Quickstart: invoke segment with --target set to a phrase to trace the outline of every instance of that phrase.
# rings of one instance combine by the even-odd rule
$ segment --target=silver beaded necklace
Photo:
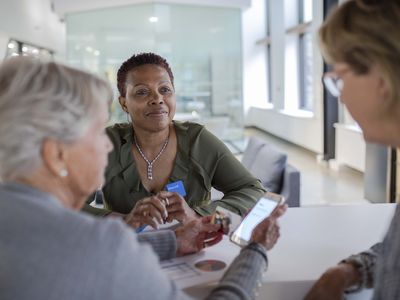
[[[145,156],[136,139],[136,137],[134,134],[134,141],[137,148],[141,156],[145,161],[147,164],[147,177],[150,181],[151,180],[153,179],[153,165],[158,159],[162,154],[166,148],[168,144],[169,140],[169,136],[168,136],[163,145],[160,151],[155,158],[151,161]]]

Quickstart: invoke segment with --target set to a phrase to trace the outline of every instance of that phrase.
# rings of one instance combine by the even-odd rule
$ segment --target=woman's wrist
[[[267,256],[267,251],[265,247],[261,243],[255,242],[254,241],[250,243],[244,248],[242,249],[250,249],[254,251],[259,253],[266,261],[266,262],[268,261]]]
[[[338,266],[342,269],[342,272],[345,276],[345,288],[346,292],[355,292],[360,290],[364,287],[365,283],[365,272],[364,267],[361,261],[356,261],[352,258],[348,258],[348,259],[341,261]]]
[[[187,209],[184,219],[182,221],[183,224],[186,224],[192,220],[197,219],[199,219],[201,217],[200,215],[196,213],[196,211],[191,208],[190,207],[188,211]]]
[[[349,263],[341,263],[337,266],[341,269],[344,276],[344,281],[346,288],[353,286],[359,283],[359,276],[358,271],[353,264]]]
[[[358,288],[359,280],[359,275],[357,270],[351,263],[342,262],[337,265],[331,268],[326,271],[321,278],[332,290],[340,291],[342,293],[349,289]]]

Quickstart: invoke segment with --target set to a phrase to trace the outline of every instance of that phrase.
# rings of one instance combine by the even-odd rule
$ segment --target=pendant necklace
[[[153,178],[153,165],[159,158],[162,154],[166,148],[168,144],[169,138],[169,136],[168,136],[163,145],[160,151],[155,158],[151,161],[145,156],[136,139],[136,137],[134,134],[134,141],[137,148],[141,156],[145,161],[147,164],[147,178],[150,180],[154,179]]]

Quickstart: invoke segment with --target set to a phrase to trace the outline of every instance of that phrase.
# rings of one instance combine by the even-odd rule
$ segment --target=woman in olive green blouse
[[[129,114],[132,123],[117,124],[106,129],[114,147],[109,156],[109,162],[106,172],[106,181],[102,189],[106,209],[91,212],[104,215],[113,212],[124,214],[126,222],[134,227],[148,224],[154,227],[165,222],[169,222],[175,219],[183,223],[195,217],[211,214],[217,206],[221,206],[241,215],[254,205],[265,191],[258,180],[252,176],[232,154],[222,142],[201,125],[189,122],[182,123],[173,120],[175,114],[176,102],[172,70],[164,58],[152,53],[134,55],[122,64],[117,75],[120,104],[123,110]],[[175,192],[169,192],[164,189],[166,185],[180,180],[183,182],[186,193],[185,198]],[[210,203],[210,193],[212,186],[224,193],[224,198]]]

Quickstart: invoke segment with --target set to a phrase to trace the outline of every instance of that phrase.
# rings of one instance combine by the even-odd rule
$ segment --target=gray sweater
[[[396,300],[400,299],[400,236],[400,206],[397,205],[395,213],[388,231],[383,241],[374,245],[370,249],[355,255],[353,255],[343,261],[353,263],[359,270],[361,277],[361,281],[358,287],[351,289],[353,292],[365,288],[374,288],[373,300]]]
[[[112,218],[97,218],[67,209],[54,197],[30,187],[18,184],[1,184],[0,189],[0,300],[27,299],[108,299],[188,299],[161,270],[159,260],[174,257],[176,252],[175,234],[171,231],[161,231],[137,235],[120,221]],[[267,263],[264,249],[254,244],[244,249],[228,270],[219,286],[209,295],[208,299],[251,299]]]

